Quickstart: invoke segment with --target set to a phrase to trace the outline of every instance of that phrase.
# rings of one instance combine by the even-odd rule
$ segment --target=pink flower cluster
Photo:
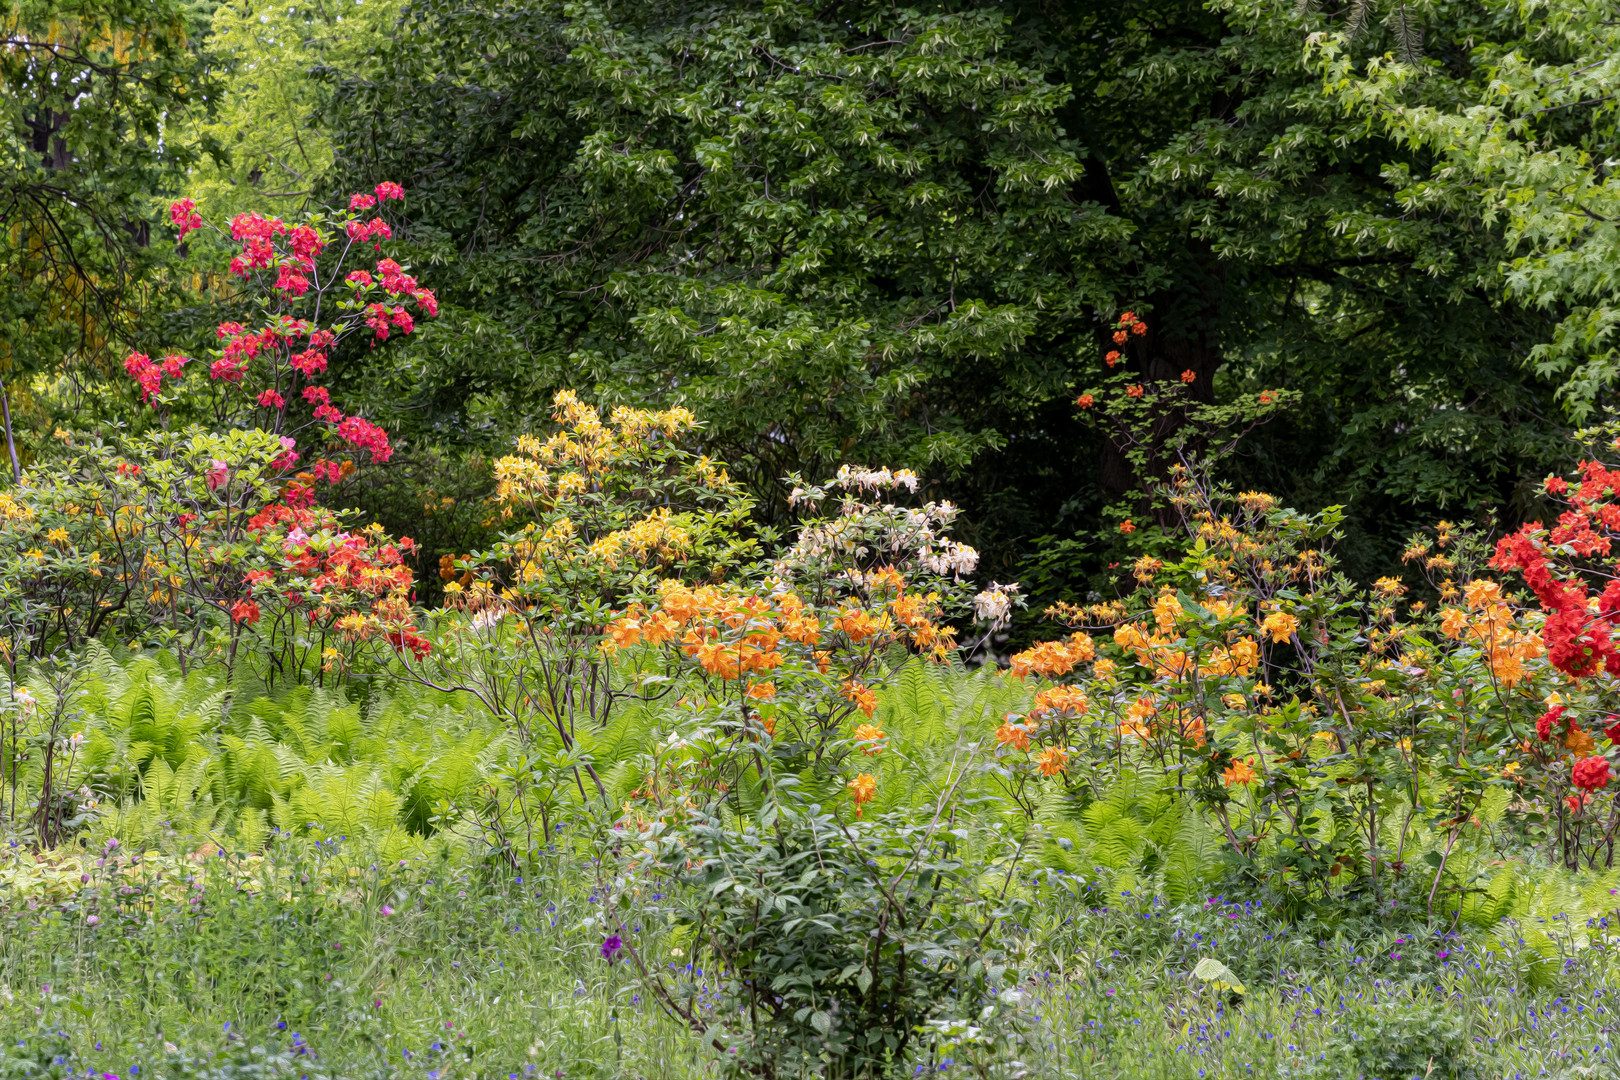
[[[377,463],[386,462],[391,456],[391,448],[387,434],[382,428],[357,416],[349,416],[336,426],[338,436],[358,447],[369,451],[373,462]]]
[[[170,212],[171,220],[178,230],[178,239],[183,240],[188,233],[203,227],[203,221],[196,209],[195,200],[188,198],[183,198],[171,205]]]
[[[414,299],[422,311],[430,317],[438,316],[438,307],[435,294],[429,289],[421,287],[395,260],[385,258],[376,262],[377,278],[367,271],[357,270],[350,273],[345,279],[359,291],[370,288],[380,280],[382,288],[393,296]],[[367,325],[376,330],[378,340],[387,339],[389,322],[408,334],[414,329],[414,323],[401,307],[385,311],[383,305],[373,304],[368,307]]]
[[[290,314],[271,314],[260,327],[225,321],[217,327],[219,350],[209,365],[211,379],[232,399],[261,413],[257,423],[286,433],[273,468],[288,473],[301,461],[294,435],[310,424],[323,424],[331,438],[369,452],[371,462],[387,462],[393,452],[386,430],[362,417],[347,415],[332,402],[329,390],[312,382],[328,369],[333,348],[352,332],[368,328],[372,343],[414,332],[416,315],[437,316],[437,298],[391,258],[380,258],[373,269],[345,269],[346,246],[328,278],[317,263],[332,244],[319,225],[242,212],[231,219],[223,234],[240,247],[228,267],[271,305],[271,311],[296,311],[342,280],[355,291],[353,304],[335,304],[332,325],[321,328]],[[351,195],[347,214],[336,221],[351,242],[370,242],[380,251],[382,241],[392,240],[391,226],[381,217],[362,217],[387,202],[405,199],[403,187],[387,180],[370,192]],[[282,500],[289,505],[306,505],[313,497],[312,481],[336,483],[353,470],[352,463],[327,460],[317,446],[309,470],[284,484]],[[124,365],[147,403],[154,404],[166,377],[178,378],[187,358],[173,355],[156,364],[143,354],[133,354]],[[181,237],[206,225],[190,198],[173,203],[169,214]],[[288,422],[287,411],[300,405],[309,409],[303,424]],[[368,296],[374,288],[386,296]]]
[[[124,362],[125,371],[137,382],[141,390],[143,403],[153,404],[162,387],[164,376],[177,381],[181,376],[183,367],[190,360],[186,357],[178,355],[165,356],[160,362],[153,362],[146,354],[132,353]]]
[[[351,195],[349,206],[350,210],[362,210],[369,209],[377,205],[378,201],[397,200],[404,200],[404,190],[397,182],[385,181],[376,186],[374,195],[370,194],[358,193]]]

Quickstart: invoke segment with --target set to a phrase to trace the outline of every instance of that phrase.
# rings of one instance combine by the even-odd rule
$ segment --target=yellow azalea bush
[[[405,674],[432,684],[468,690],[527,742],[548,731],[565,749],[572,747],[576,723],[605,724],[618,695],[610,677],[612,647],[603,648],[599,636],[615,607],[655,597],[663,580],[720,580],[756,557],[757,541],[743,533],[751,503],[719,465],[689,447],[697,422],[686,409],[648,410],[616,407],[607,420],[568,390],[555,395],[553,418],[558,427],[549,437],[521,436],[514,451],[493,463],[499,519],[511,525],[492,548],[460,559],[445,587],[446,607],[430,616],[439,646],[430,657],[401,657]]]
[[[1525,731],[1561,675],[1544,664],[1539,618],[1486,577],[1480,545],[1445,525],[1410,555],[1430,588],[1450,601],[1436,609],[1393,577],[1360,589],[1335,571],[1331,548],[1338,512],[1302,515],[1257,492],[1232,495],[1179,470],[1169,493],[1186,535],[1181,559],[1144,558],[1134,569],[1138,589],[1127,597],[1086,606],[1059,604],[1047,613],[1071,632],[1016,653],[1005,675],[1034,692],[1028,711],[1007,715],[992,734],[1009,794],[1032,814],[1054,784],[1082,805],[1102,795],[1121,773],[1158,775],[1166,791],[1207,811],[1233,855],[1254,875],[1287,894],[1362,888],[1379,897],[1414,888],[1422,903],[1456,902],[1463,849],[1480,840],[1480,821],[1523,793],[1516,773]]]
[[[121,449],[61,431],[53,454],[26,473],[22,484],[0,495],[0,657],[14,675],[19,661],[79,651],[97,637],[170,645],[184,662],[228,655],[235,639],[229,608],[243,593],[240,562],[246,551],[246,517],[274,493],[267,472],[280,447],[275,437],[253,430],[214,435],[190,429],[150,434]]]
[[[590,738],[609,724],[620,704],[663,694],[668,688],[631,683],[617,670],[616,643],[602,634],[617,609],[656,602],[672,581],[703,587],[743,573],[758,561],[759,541],[746,527],[752,503],[720,465],[694,448],[697,422],[688,410],[615,408],[606,417],[565,390],[554,395],[554,430],[547,436],[524,435],[494,464],[495,506],[503,531],[494,546],[453,561],[446,569],[445,607],[420,614],[421,632],[432,648],[398,649],[374,643],[374,663],[429,688],[469,693],[517,738],[523,753],[497,771],[479,818],[505,859],[521,862],[544,850],[563,786],[605,804],[609,790],[590,759]]]

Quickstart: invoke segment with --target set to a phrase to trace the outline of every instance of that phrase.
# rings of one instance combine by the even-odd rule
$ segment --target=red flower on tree
[[[204,223],[200,215],[196,210],[195,200],[188,198],[182,198],[171,205],[170,210],[171,220],[178,230],[178,239],[182,241],[189,232],[202,228]]]
[[[354,470],[350,461],[341,466],[320,455],[331,438],[368,451],[372,462],[387,462],[392,452],[387,432],[367,419],[345,415],[312,380],[327,369],[333,348],[351,334],[366,334],[374,343],[414,333],[418,319],[438,315],[437,298],[392,258],[379,258],[374,270],[346,265],[352,248],[333,239],[370,242],[378,248],[393,236],[389,222],[377,214],[388,202],[404,200],[404,188],[394,181],[383,181],[371,192],[351,195],[347,211],[326,217],[287,221],[254,213],[237,214],[222,228],[205,222],[191,199],[177,200],[169,214],[181,238],[205,227],[237,247],[229,272],[242,278],[258,302],[263,320],[221,322],[216,330],[220,350],[206,360],[217,400],[241,420],[284,434],[283,451],[272,467],[287,473],[299,463],[297,435],[312,424],[324,425],[315,439],[304,439],[310,472],[282,486],[282,501],[301,506],[313,498],[312,482],[335,482]],[[166,379],[180,380],[187,357],[174,355],[158,363],[136,352],[124,364],[146,404],[157,405]],[[379,283],[388,295],[386,304],[348,305],[348,298]],[[334,288],[344,288],[339,305],[320,302]],[[332,321],[317,327],[316,312]]]

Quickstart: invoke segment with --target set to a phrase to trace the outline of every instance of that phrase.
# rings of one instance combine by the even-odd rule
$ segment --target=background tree
[[[377,0],[344,4],[323,0],[308,4],[281,4],[255,0],[233,0],[215,7],[207,23],[209,59],[220,73],[217,108],[205,113],[189,113],[176,128],[176,138],[196,148],[217,145],[224,152],[214,157],[200,156],[186,178],[183,194],[194,199],[206,218],[246,211],[288,215],[307,209],[313,196],[329,183],[333,157],[331,131],[318,121],[329,95],[327,84],[310,76],[319,65],[353,68],[386,43],[399,17],[399,0]]]
[[[1620,373],[1620,232],[1620,186],[1613,172],[1620,145],[1615,87],[1620,76],[1620,29],[1610,8],[1491,0],[1472,6],[1467,37],[1447,56],[1364,56],[1350,34],[1317,34],[1313,51],[1333,97],[1392,139],[1424,148],[1434,159],[1426,170],[1394,164],[1386,175],[1405,217],[1434,217],[1451,230],[1470,233],[1494,227],[1503,235],[1491,283],[1514,304],[1544,312],[1555,324],[1530,350],[1539,374],[1557,379],[1563,406],[1579,422],[1610,406],[1609,394]]]
[[[1072,395],[1102,364],[1105,318],[1128,306],[1146,317],[1153,332],[1128,354],[1145,379],[1176,379],[1190,370],[1201,401],[1276,385],[1300,388],[1304,403],[1249,446],[1232,473],[1304,504],[1350,502],[1348,564],[1366,573],[1392,559],[1407,524],[1487,503],[1533,513],[1533,482],[1562,451],[1551,384],[1523,364],[1552,323],[1493,285],[1505,238],[1499,228],[1407,214],[1392,201],[1386,170],[1428,168],[1429,159],[1343,111],[1302,56],[1306,37],[1344,16],[1203,3],[957,4],[927,12],[866,5],[530,4],[498,7],[441,1],[414,8],[395,44],[357,74],[332,73],[339,173],[354,181],[398,174],[414,193],[408,235],[420,262],[444,266],[446,318],[423,342],[399,418],[464,446],[499,442],[508,424],[536,415],[554,386],[573,386],[608,400],[685,400],[711,420],[708,436],[771,505],[778,476],[850,457],[922,468],[975,510],[995,573],[1011,574],[1031,539],[1089,531],[1102,504],[1137,483],[1117,452],[1076,424]],[[1427,52],[1439,64],[1464,53],[1482,18],[1471,4],[1432,9]],[[1373,56],[1401,44],[1376,11],[1362,19],[1355,48]],[[1094,574],[1107,556],[1090,540],[1073,566],[1046,566],[1054,586]]]
[[[187,11],[176,3],[123,0],[77,0],[67,3],[20,2],[7,5],[0,42],[0,108],[4,115],[0,197],[0,355],[0,419],[4,419],[12,472],[29,456],[29,441],[14,438],[24,416],[45,420],[41,394],[57,395],[68,408],[95,409],[84,390],[111,371],[163,287],[153,274],[152,226],[157,216],[151,196],[176,183],[176,171],[208,144],[184,150],[165,140],[165,115],[207,103],[212,82],[198,54],[188,47]]]

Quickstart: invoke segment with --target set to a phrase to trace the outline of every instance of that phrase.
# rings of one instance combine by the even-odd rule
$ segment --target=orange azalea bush
[[[888,735],[873,721],[880,689],[907,654],[943,659],[956,648],[956,629],[946,620],[967,615],[973,602],[993,620],[1011,601],[1005,592],[986,590],[971,602],[966,578],[976,567],[977,553],[946,535],[958,511],[946,502],[907,507],[888,500],[897,493],[915,489],[918,480],[909,472],[844,468],[824,487],[795,482],[794,502],[812,514],[789,546],[758,582],[690,586],[674,580],[663,582],[656,600],[629,604],[605,629],[604,650],[620,655],[628,681],[673,680],[688,725],[650,760],[640,794],[661,807],[698,789],[722,793],[762,776],[757,754],[794,769],[812,767],[828,782],[844,773],[844,763],[883,753]],[[858,816],[877,795],[875,777],[856,766],[842,787]]]
[[[1521,810],[1568,811],[1559,795],[1599,769],[1569,762],[1592,752],[1593,739],[1556,730],[1537,739],[1532,728],[1549,694],[1573,694],[1570,677],[1547,664],[1542,617],[1486,577],[1481,543],[1447,525],[1411,546],[1407,559],[1443,603],[1435,609],[1404,581],[1386,578],[1363,590],[1335,572],[1330,548],[1338,518],[1334,509],[1312,517],[1279,507],[1263,493],[1223,493],[1181,470],[1169,491],[1187,539],[1179,561],[1145,557],[1133,568],[1138,590],[1116,601],[1048,610],[1070,633],[1013,655],[1006,677],[1031,686],[1034,700],[1026,713],[1008,715],[992,734],[1010,795],[1034,814],[1043,790],[1055,783],[1083,802],[1098,795],[1123,771],[1157,773],[1172,796],[1205,806],[1232,851],[1256,874],[1285,891],[1356,887],[1378,894],[1415,885],[1425,904],[1434,905],[1456,851],[1478,837],[1481,808],[1514,802]]]

